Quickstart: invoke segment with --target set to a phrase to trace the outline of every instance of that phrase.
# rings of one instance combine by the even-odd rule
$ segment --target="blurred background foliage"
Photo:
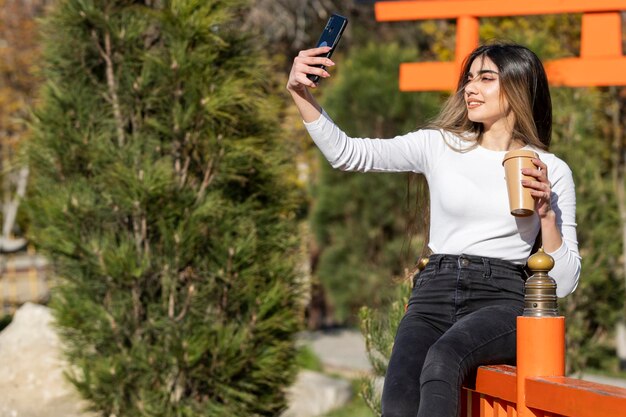
[[[334,60],[338,65],[331,69],[332,76],[315,92],[333,119],[351,135],[391,137],[420,127],[436,112],[446,94],[435,93],[399,93],[397,86],[397,65],[404,61],[450,60],[454,53],[455,21],[376,23],[371,1],[337,0],[256,0],[241,17],[243,29],[258,36],[272,62],[276,97],[283,99],[280,114],[285,153],[293,155],[297,168],[291,175],[305,201],[298,211],[301,219],[302,267],[311,288],[304,325],[311,328],[358,323],[356,312],[363,304],[387,316],[386,307],[407,291],[397,284],[413,263],[422,245],[420,232],[410,227],[411,222],[419,223],[420,205],[424,198],[417,181],[407,175],[349,174],[330,170],[310,143],[295,109],[282,87],[297,50],[313,46],[330,13],[337,12],[351,19]],[[578,236],[584,265],[578,290],[560,303],[568,324],[568,365],[573,372],[593,368],[616,371],[615,325],[624,318],[624,249],[623,232],[625,223],[623,171],[625,88],[553,88],[554,130],[552,150],[571,166],[577,186],[578,210]],[[2,18],[0,109],[0,137],[4,176],[13,163],[15,144],[28,137],[22,123],[37,83],[36,59],[21,42],[36,38],[32,19],[19,27],[12,26],[16,12]],[[580,14],[481,19],[480,40],[509,39],[531,47],[543,60],[578,55],[580,46]],[[4,0],[2,10],[36,3],[28,0]],[[26,228],[28,220],[24,218],[19,227]],[[6,195],[14,193],[8,185]],[[393,319],[388,326],[393,333]]]
[[[334,320],[343,323],[353,323],[359,308],[364,305],[379,307],[387,305],[398,287],[397,282],[403,279],[407,268],[421,249],[424,235],[417,235],[415,243],[407,230],[408,218],[416,215],[417,201],[408,196],[413,190],[409,187],[407,174],[380,173],[376,174],[349,173],[331,169],[320,154],[320,169],[317,183],[312,192],[311,226],[317,243],[321,248],[316,273],[328,295],[328,301],[334,308]],[[438,93],[411,94],[397,92],[399,62],[414,61],[418,55],[416,48],[402,48],[397,43],[383,44],[370,42],[362,47],[353,48],[350,56],[344,59],[333,85],[324,95],[322,104],[331,116],[349,135],[359,137],[391,137],[414,129],[436,114],[442,95]],[[413,193],[414,197],[424,202],[427,197]]]
[[[23,196],[28,179],[28,167],[18,161],[17,152],[19,143],[28,137],[29,133],[27,126],[30,109],[35,100],[37,88],[41,80],[39,68],[41,59],[39,38],[36,19],[43,15],[45,8],[50,2],[46,0],[0,0],[0,196],[0,214],[1,218],[0,237],[0,253],[23,249],[26,244],[24,233],[26,219],[18,214],[19,202]]]

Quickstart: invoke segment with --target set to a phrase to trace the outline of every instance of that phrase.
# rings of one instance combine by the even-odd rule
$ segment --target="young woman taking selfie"
[[[571,172],[567,164],[549,152],[552,124],[551,100],[545,71],[538,57],[527,48],[512,44],[496,43],[478,47],[467,58],[462,68],[457,88],[444,105],[438,117],[426,128],[389,139],[352,138],[347,136],[322,109],[310,92],[317,87],[306,75],[314,74],[326,79],[330,74],[315,65],[333,66],[332,60],[317,56],[328,51],[328,47],[304,50],[294,60],[287,86],[311,137],[333,167],[342,170],[368,172],[413,172],[423,174],[428,181],[430,196],[430,228],[428,246],[432,253],[425,268],[414,277],[414,284],[406,313],[398,328],[384,384],[382,404],[383,417],[457,417],[461,383],[481,364],[514,364],[516,352],[516,317],[522,314],[524,301],[525,264],[536,241],[540,241],[545,251],[555,259],[555,265],[550,274],[557,282],[557,296],[564,297],[577,287],[581,265],[576,234],[574,185]],[[519,149],[534,150],[540,158],[531,159],[534,167],[522,169],[522,173],[530,178],[522,181],[535,200],[534,215],[526,217],[513,217],[510,212],[502,162],[506,152]]]

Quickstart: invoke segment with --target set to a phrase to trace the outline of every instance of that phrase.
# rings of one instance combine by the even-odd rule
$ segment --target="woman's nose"
[[[475,94],[477,93],[476,85],[472,81],[468,81],[464,88],[464,91],[466,95]]]

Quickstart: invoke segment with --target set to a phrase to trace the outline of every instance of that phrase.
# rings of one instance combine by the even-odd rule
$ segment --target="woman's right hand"
[[[328,52],[333,48],[326,46],[301,51],[295,58],[289,76],[286,88],[292,92],[302,92],[306,90],[306,87],[315,88],[317,85],[307,77],[308,74],[317,75],[323,78],[327,78],[331,75],[322,68],[316,67],[313,65],[323,65],[328,67],[336,64],[328,58],[318,56]]]

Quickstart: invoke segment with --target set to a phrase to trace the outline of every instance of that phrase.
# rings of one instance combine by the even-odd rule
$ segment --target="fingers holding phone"
[[[334,14],[330,18],[319,39],[315,48],[301,51],[295,59],[290,72],[287,84],[287,89],[290,93],[302,117],[305,122],[312,122],[318,119],[321,115],[321,107],[307,88],[316,88],[318,83],[321,78],[327,78],[331,75],[326,71],[327,67],[335,65],[330,58],[347,24],[347,18]]]
[[[339,42],[346,27],[348,22],[347,18],[333,13],[329,19],[318,40],[316,47],[331,47],[326,51],[319,54],[326,58],[331,57]],[[316,83],[319,81],[320,77],[318,74],[309,74],[307,78]],[[322,64],[321,68],[325,69],[324,65]]]
[[[331,76],[324,68],[335,65],[333,61],[323,55],[329,52],[332,48],[328,46],[324,46],[301,51],[295,58],[290,73],[287,85],[287,89],[296,91],[308,87],[314,88],[317,86],[316,81],[320,78],[327,78]],[[315,77],[316,82],[310,78]]]
[[[308,50],[301,51],[294,61],[287,86],[288,90],[299,91],[308,87],[315,88],[321,78],[327,78],[331,75],[326,71],[326,67],[334,65],[330,59],[347,25],[348,20],[344,17],[334,13],[329,19],[317,43],[316,47]]]

